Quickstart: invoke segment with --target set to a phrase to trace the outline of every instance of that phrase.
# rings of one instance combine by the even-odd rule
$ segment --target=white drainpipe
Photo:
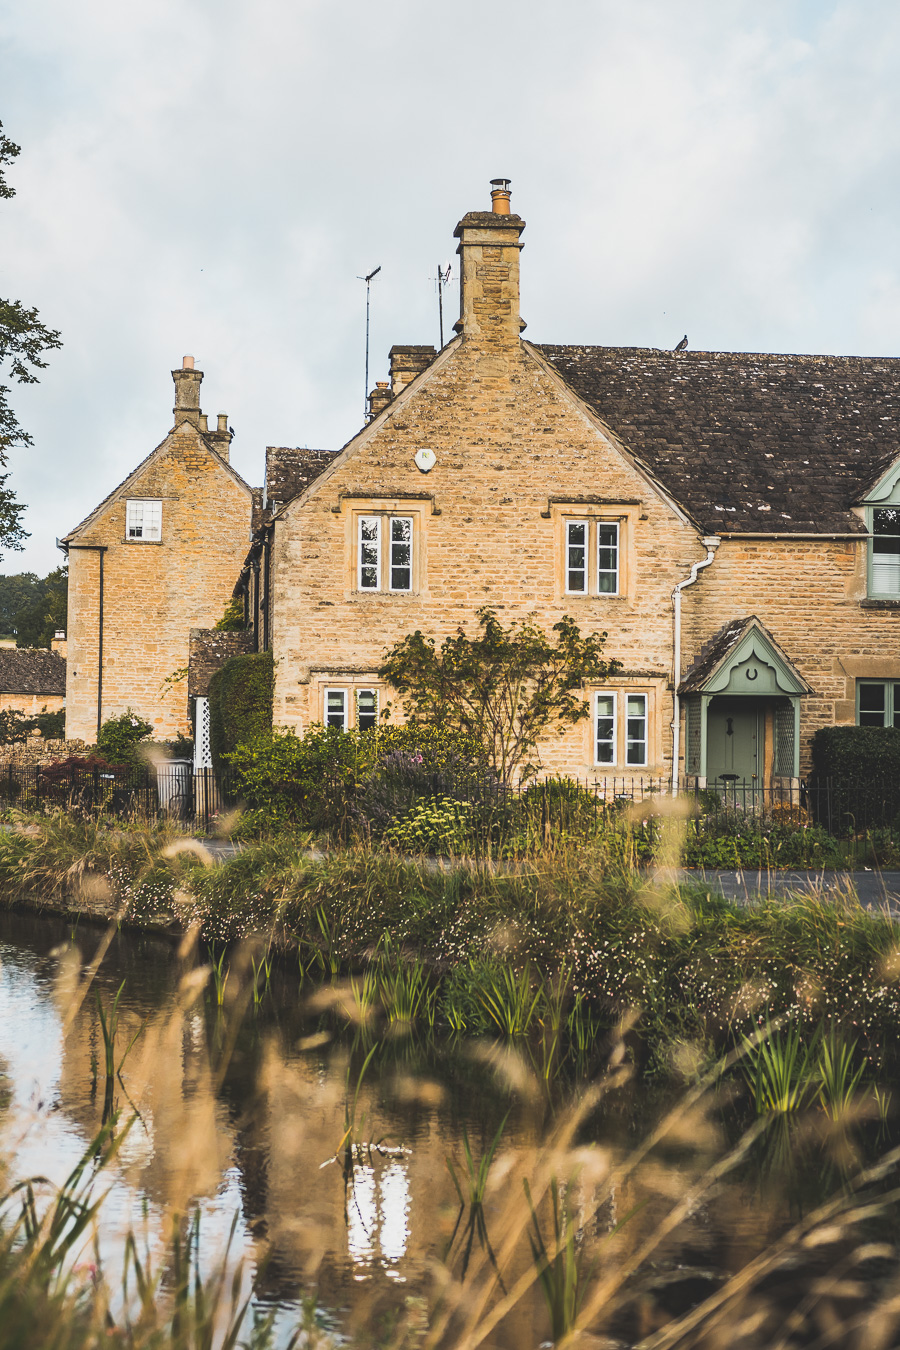
[[[673,611],[673,673],[674,677],[672,734],[673,738],[672,794],[677,796],[679,780],[678,768],[680,749],[680,703],[678,691],[681,678],[681,607],[682,591],[697,581],[699,572],[711,564],[721,541],[718,536],[710,536],[702,539],[702,543],[708,549],[706,558],[693,564],[689,576],[675,586],[672,593]]]

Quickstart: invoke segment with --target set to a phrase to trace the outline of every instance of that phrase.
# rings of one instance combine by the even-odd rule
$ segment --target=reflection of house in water
[[[350,1257],[362,1271],[368,1271],[373,1264],[380,1264],[388,1276],[396,1277],[399,1273],[396,1265],[406,1253],[409,1236],[410,1193],[406,1159],[398,1156],[379,1169],[370,1163],[358,1163],[355,1168],[348,1198],[347,1240]]]

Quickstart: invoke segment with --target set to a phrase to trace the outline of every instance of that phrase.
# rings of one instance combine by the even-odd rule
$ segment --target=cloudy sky
[[[232,461],[257,485],[266,443],[340,447],[359,427],[363,414],[365,287],[357,277],[382,265],[373,287],[371,378],[384,378],[390,344],[438,342],[436,267],[454,258],[453,227],[467,209],[488,209],[490,177],[511,177],[514,207],[526,220],[522,309],[536,341],[672,347],[686,331],[692,348],[900,355],[900,9],[895,0],[482,0],[83,0],[0,0],[0,122],[23,151],[8,175],[18,195],[0,206],[0,295],[35,305],[65,340],[39,385],[14,392],[13,403],[36,443],[10,465],[32,537],[23,554],[6,554],[1,570],[47,572],[60,558],[53,545],[165,435],[171,425],[172,369],[190,352],[204,371],[203,410],[226,411],[235,430]]]

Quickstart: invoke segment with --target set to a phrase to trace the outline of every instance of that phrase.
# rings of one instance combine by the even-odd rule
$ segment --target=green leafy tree
[[[112,764],[126,766],[138,764],[141,758],[139,750],[140,744],[148,739],[153,731],[153,725],[139,716],[133,709],[129,708],[117,717],[107,719],[102,725],[98,736],[97,747],[99,754]]]
[[[37,383],[38,378],[35,372],[47,366],[42,354],[61,345],[60,333],[46,327],[40,320],[36,309],[27,307],[19,301],[0,298],[0,374],[21,384]],[[17,502],[13,490],[7,486],[8,474],[0,473],[0,546],[19,550],[28,536],[21,523],[24,506]],[[6,467],[10,448],[31,446],[31,438],[20,425],[8,399],[10,391],[8,384],[0,383],[0,467]],[[0,199],[11,199],[16,193],[6,180],[4,166],[9,165],[19,153],[20,147],[6,137],[0,124]]]
[[[12,627],[15,634],[17,647],[50,647],[55,631],[59,629],[65,631],[67,622],[68,577],[67,566],[63,565],[38,582],[31,600],[14,615]]]
[[[518,621],[505,628],[489,606],[478,610],[479,633],[471,638],[461,629],[436,649],[435,642],[417,630],[388,650],[379,674],[398,693],[407,718],[414,723],[455,729],[485,746],[491,767],[506,784],[535,775],[540,764],[535,758],[539,740],[550,731],[558,732],[590,716],[583,690],[585,683],[597,683],[621,668],[619,661],[603,659],[605,633],[583,636],[573,618],[565,616],[553,626],[554,642],[532,622]]]
[[[0,575],[0,633],[4,636],[16,636],[16,616],[25,608],[36,601],[42,593],[43,581],[38,575],[32,572],[25,572],[17,574]]]
[[[221,618],[215,625],[216,631],[244,631],[247,627],[244,616],[244,610],[242,601],[233,597],[228,603]]]

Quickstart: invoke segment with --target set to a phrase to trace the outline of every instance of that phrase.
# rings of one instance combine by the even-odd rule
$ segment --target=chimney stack
[[[388,405],[392,399],[389,381],[377,381],[375,390],[369,394],[369,419],[371,420],[378,416]]]
[[[520,316],[519,281],[519,253],[523,246],[519,238],[526,224],[519,216],[510,212],[510,180],[497,178],[491,181],[492,211],[467,213],[457,226],[454,235],[459,241],[457,252],[460,257],[460,319],[454,327],[466,337],[489,343],[493,346],[509,346],[517,343],[525,325]]]
[[[404,387],[425,370],[436,357],[436,347],[427,345],[394,345],[389,351],[391,396],[396,397]]]
[[[173,410],[176,428],[182,421],[187,421],[196,428],[200,430],[200,387],[203,377],[203,372],[194,369],[194,356],[186,354],[183,358],[182,368],[173,371],[172,375],[175,383],[175,406]]]
[[[228,427],[228,414],[220,411],[217,415],[217,430],[208,432],[207,439],[212,442],[221,457],[228,462],[230,458],[230,445],[232,437]]]

